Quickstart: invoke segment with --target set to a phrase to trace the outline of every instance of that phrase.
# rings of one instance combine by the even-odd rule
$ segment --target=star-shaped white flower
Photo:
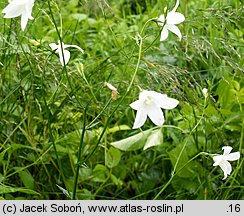
[[[229,176],[232,170],[231,164],[227,161],[234,161],[239,159],[240,157],[240,152],[238,152],[230,153],[232,149],[233,148],[229,146],[225,146],[221,148],[223,149],[221,150],[225,150],[224,151],[223,155],[218,155],[213,157],[214,162],[213,166],[220,166],[224,173],[224,177],[223,180],[227,178],[228,174]]]
[[[177,0],[176,4],[172,11],[168,12],[166,16],[166,19],[164,15],[160,15],[158,19],[158,22],[160,26],[164,26],[163,27],[161,34],[160,41],[166,40],[168,36],[169,32],[167,31],[170,31],[177,35],[181,41],[182,35],[179,29],[176,25],[177,24],[182,23],[185,19],[184,15],[178,12],[176,12],[177,7],[178,9],[179,4],[179,0]]]
[[[33,5],[34,7],[34,1],[36,0],[12,0],[14,1],[9,1],[9,5],[4,8],[2,12],[3,13],[5,14],[4,18],[14,18],[20,16],[21,16],[21,27],[22,31],[24,31],[26,27],[29,18],[30,19],[35,19],[31,16]]]
[[[140,93],[139,98],[140,99],[136,101],[130,104],[130,105],[133,109],[137,110],[136,117],[133,127],[133,129],[140,128],[145,122],[148,116],[155,125],[159,126],[163,125],[164,121],[164,116],[163,112],[160,108],[167,109],[172,109],[176,107],[178,105],[179,101],[175,99],[171,98],[169,98],[166,94],[162,94],[154,91],[150,91],[144,90]]]
[[[75,48],[79,50],[83,53],[84,53],[84,50],[79,47],[80,46],[74,45],[64,44],[62,41],[62,47],[60,41],[58,41],[58,44],[52,43],[48,45],[52,48],[50,49],[54,50],[57,54],[58,53],[60,60],[62,66],[66,65],[68,62],[70,58],[70,52],[67,50],[64,49],[71,47]],[[63,53],[62,51],[63,48]]]

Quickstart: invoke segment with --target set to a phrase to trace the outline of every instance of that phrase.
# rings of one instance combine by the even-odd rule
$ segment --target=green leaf
[[[63,150],[61,147],[60,150],[61,152],[65,151],[67,152],[66,146],[75,146],[79,145],[80,141],[81,133],[82,135],[82,130],[76,130],[71,132],[70,132],[66,134],[58,139],[57,138],[56,144],[60,144],[66,147]],[[90,144],[91,143],[95,140],[96,136],[96,132],[95,130],[91,131],[90,130],[86,130],[84,135],[84,139],[83,142],[86,143]]]
[[[1,183],[5,180],[5,176],[0,173],[0,183]]]
[[[95,168],[93,170],[93,176],[94,176],[92,180],[96,182],[104,182],[106,179],[107,169],[104,165],[98,164],[97,164]]]
[[[57,184],[55,185],[63,192],[65,196],[71,199],[72,199],[72,195],[73,193],[65,189]]]
[[[193,161],[189,163],[188,164],[189,158],[187,153],[187,149],[185,148],[182,153],[177,165],[176,170],[178,176],[186,178],[191,177],[197,176],[198,174],[197,170],[198,168],[198,164]],[[178,146],[169,152],[168,152],[172,165],[175,167],[181,151],[183,146],[182,145],[178,145]]]
[[[122,181],[115,176],[116,175],[111,174],[111,176],[110,177],[113,182],[116,186],[121,187],[123,185],[123,181]]]
[[[106,165],[110,168],[112,168],[118,165],[120,161],[121,157],[121,152],[117,149],[113,147],[111,147],[108,151],[106,155]]]
[[[143,149],[144,150],[146,150],[148,148],[159,145],[163,143],[163,134],[161,128],[158,129],[153,131],[149,136]]]
[[[218,95],[219,96],[218,103],[220,103],[222,109],[227,109],[231,110],[234,105],[238,103],[236,93],[237,95],[237,90],[241,89],[240,88],[239,83],[238,83],[230,78],[228,77],[224,78],[226,79],[221,80],[217,88],[216,92]]]
[[[40,195],[40,194],[33,190],[24,188],[17,187],[13,187],[1,184],[0,185],[0,194],[5,194],[17,192],[21,192],[23,193],[36,195]]]
[[[149,129],[145,131],[143,131],[137,134],[121,140],[120,141],[112,142],[111,145],[121,150],[127,151],[136,150],[137,150],[143,147],[145,143],[147,138],[152,131],[154,129]]]
[[[11,147],[8,147],[8,148],[1,152],[0,155],[0,163],[1,163],[3,159],[5,154]]]
[[[194,193],[199,192],[197,193],[201,192],[199,190],[199,184],[196,179],[196,177],[192,178],[182,178],[178,176],[176,176],[172,181],[172,183],[171,183],[173,187],[179,194],[186,190],[190,193]]]
[[[19,171],[18,173],[20,177],[20,178],[22,181],[25,187],[30,189],[34,189],[34,179],[30,173],[26,170],[21,170],[23,171]]]
[[[85,188],[80,191],[76,191],[78,192],[77,195],[78,199],[81,200],[90,200],[94,199],[92,192]]]

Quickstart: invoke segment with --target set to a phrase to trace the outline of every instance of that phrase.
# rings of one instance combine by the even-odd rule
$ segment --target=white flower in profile
[[[130,105],[133,109],[137,110],[135,121],[133,127],[133,129],[140,128],[145,122],[148,116],[155,125],[159,126],[163,125],[164,121],[164,116],[163,112],[160,108],[167,109],[172,109],[176,107],[178,105],[179,101],[175,99],[171,98],[169,98],[166,94],[162,94],[154,91],[150,91],[144,90],[140,93],[139,98],[140,99],[136,101],[130,104]]]
[[[62,41],[62,47],[60,41],[58,41],[58,44],[53,43],[49,44],[49,45],[53,51],[56,51],[54,52],[58,53],[60,60],[62,66],[66,65],[68,62],[70,58],[70,52],[67,50],[64,49],[71,47],[75,48],[79,50],[83,53],[84,53],[84,50],[79,47],[80,46],[74,45],[64,44]]]
[[[205,97],[207,97],[208,91],[208,89],[204,88],[203,87],[202,92]]]
[[[230,153],[232,149],[233,148],[229,146],[225,146],[221,149],[224,150],[223,155],[218,155],[213,157],[214,162],[213,166],[220,166],[224,173],[224,177],[223,180],[227,178],[228,174],[229,176],[232,170],[231,164],[227,161],[234,161],[239,159],[240,157],[240,152],[238,152]]]
[[[35,19],[31,16],[33,5],[34,7],[34,1],[36,0],[11,0],[13,1],[9,1],[9,5],[8,5],[3,9],[2,13],[5,13],[4,18],[14,18],[20,16],[21,16],[21,27],[22,31],[24,31],[26,27],[29,18],[30,19]]]
[[[179,0],[177,0],[176,4],[172,11],[168,12],[166,16],[166,19],[164,15],[160,15],[158,19],[158,22],[160,26],[164,26],[163,27],[161,34],[160,41],[166,40],[168,36],[168,31],[170,31],[177,35],[181,41],[182,35],[179,29],[176,25],[177,24],[182,23],[185,19],[184,15],[178,12],[176,12],[177,7],[178,9],[179,4]]]

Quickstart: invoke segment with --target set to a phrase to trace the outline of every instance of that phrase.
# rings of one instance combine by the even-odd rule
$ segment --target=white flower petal
[[[28,22],[28,14],[26,13],[22,13],[21,20],[21,27],[22,31],[24,31]]]
[[[235,153],[230,153],[230,154],[225,156],[225,159],[228,161],[234,161],[239,159],[240,157],[240,152],[233,152]]]
[[[175,34],[179,37],[179,41],[180,39],[181,41],[182,35],[178,27],[174,25],[168,25],[168,30],[169,30]]]
[[[145,122],[147,118],[147,116],[146,112],[142,109],[140,110],[138,110],[136,114],[135,123],[134,121],[133,129],[136,129],[142,127]]]
[[[140,92],[139,96],[139,100],[145,100],[145,99],[152,94],[150,92],[152,91],[144,90]]]
[[[31,3],[25,5],[25,9],[27,14],[28,14],[28,18],[30,19],[34,19],[31,15],[34,4],[34,1],[29,2]]]
[[[155,106],[148,106],[148,109],[146,110],[147,112],[147,114],[153,123],[158,126],[162,126],[164,122],[164,116],[163,112],[159,107]]]
[[[137,110],[141,109],[143,105],[143,101],[142,100],[138,100],[130,104],[130,106],[132,109]]]
[[[153,98],[155,104],[160,107],[166,109],[172,109],[176,107],[178,105],[179,101],[175,99],[171,98],[169,98],[166,94],[162,94],[154,91],[150,91],[149,90],[148,95]]]
[[[155,91],[147,91],[148,93],[147,94],[155,99],[158,99],[165,95],[165,94],[160,93]]]
[[[71,47],[75,48],[79,50],[83,53],[84,53],[84,50],[78,46],[76,45],[72,45],[64,44],[63,47],[65,49]]]
[[[223,148],[222,146],[222,150],[224,150],[224,151],[223,155],[227,155],[231,152],[232,148],[233,147],[228,146],[224,146]]]
[[[160,41],[163,41],[167,39],[168,37],[168,27],[166,23],[161,32]]]
[[[178,24],[182,23],[185,19],[184,15],[178,12],[169,12],[167,15],[166,20],[167,24]]]
[[[22,10],[20,10],[18,6],[11,4],[8,5],[8,6],[3,9],[2,13],[6,13],[5,14],[4,18],[14,18],[20,16],[22,14]]]
[[[50,46],[50,47],[53,51],[58,49],[58,45],[54,43],[52,43],[48,45]]]
[[[165,21],[165,16],[164,15],[160,15],[158,19],[158,24],[161,26],[163,26]]]
[[[148,97],[152,99],[155,103],[159,100],[161,100],[165,95],[155,91],[148,91],[144,90],[141,95],[141,99],[146,99]]]
[[[20,0],[22,1],[18,0],[9,0],[10,4],[19,5],[17,6],[23,5],[34,4],[34,1],[36,0]]]
[[[223,171],[224,172],[224,176],[223,180],[227,178],[227,175],[231,175],[230,174],[232,170],[231,164],[227,161],[222,161],[219,165]]]
[[[172,11],[176,11],[179,6],[179,0],[177,0],[176,3],[176,4]]]
[[[214,156],[213,159],[215,163],[214,162],[213,166],[218,166],[222,160],[223,156],[224,155],[216,155],[218,156]]]
[[[157,101],[157,103],[161,108],[166,109],[172,109],[176,107],[179,103],[179,101],[175,99],[171,98],[169,98],[166,94],[162,99]]]
[[[70,52],[66,50],[63,50],[63,54],[61,50],[60,50],[59,54],[61,65],[63,66],[67,64],[70,58]]]

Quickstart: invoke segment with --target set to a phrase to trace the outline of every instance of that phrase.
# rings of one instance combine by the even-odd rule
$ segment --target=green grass
[[[244,132],[243,109],[244,98],[243,67],[243,25],[242,19],[243,9],[241,1],[216,0],[212,1],[181,1],[178,11],[184,14],[187,20],[178,25],[184,38],[179,42],[177,37],[171,33],[166,41],[160,43],[159,39],[161,28],[153,21],[147,22],[163,13],[165,5],[171,10],[176,2],[150,0],[90,1],[36,1],[33,10],[34,21],[29,21],[24,33],[20,28],[20,18],[6,19],[0,18],[0,199],[192,199],[244,199],[243,156],[243,136]],[[181,103],[175,109],[165,112],[166,122],[162,128],[163,140],[160,145],[145,150],[121,151],[110,144],[137,134],[141,130],[131,130],[136,115],[128,105],[139,97],[140,88],[165,93],[170,97],[178,99]],[[232,163],[233,172],[224,182],[221,167],[213,167],[213,160],[209,154],[222,154],[221,148],[226,145],[233,146],[233,152],[241,151],[241,159]],[[71,58],[66,67],[62,67],[57,56],[49,47],[49,43],[57,43],[59,36],[65,44],[77,45],[85,50],[85,55],[70,47]],[[103,85],[108,81],[120,91],[117,100],[111,100],[111,91]],[[148,119],[142,131],[155,127]],[[201,90],[208,87],[208,96],[205,100]],[[6,0],[0,4],[1,10],[8,4]],[[144,137],[137,145],[142,145],[148,137]]]

